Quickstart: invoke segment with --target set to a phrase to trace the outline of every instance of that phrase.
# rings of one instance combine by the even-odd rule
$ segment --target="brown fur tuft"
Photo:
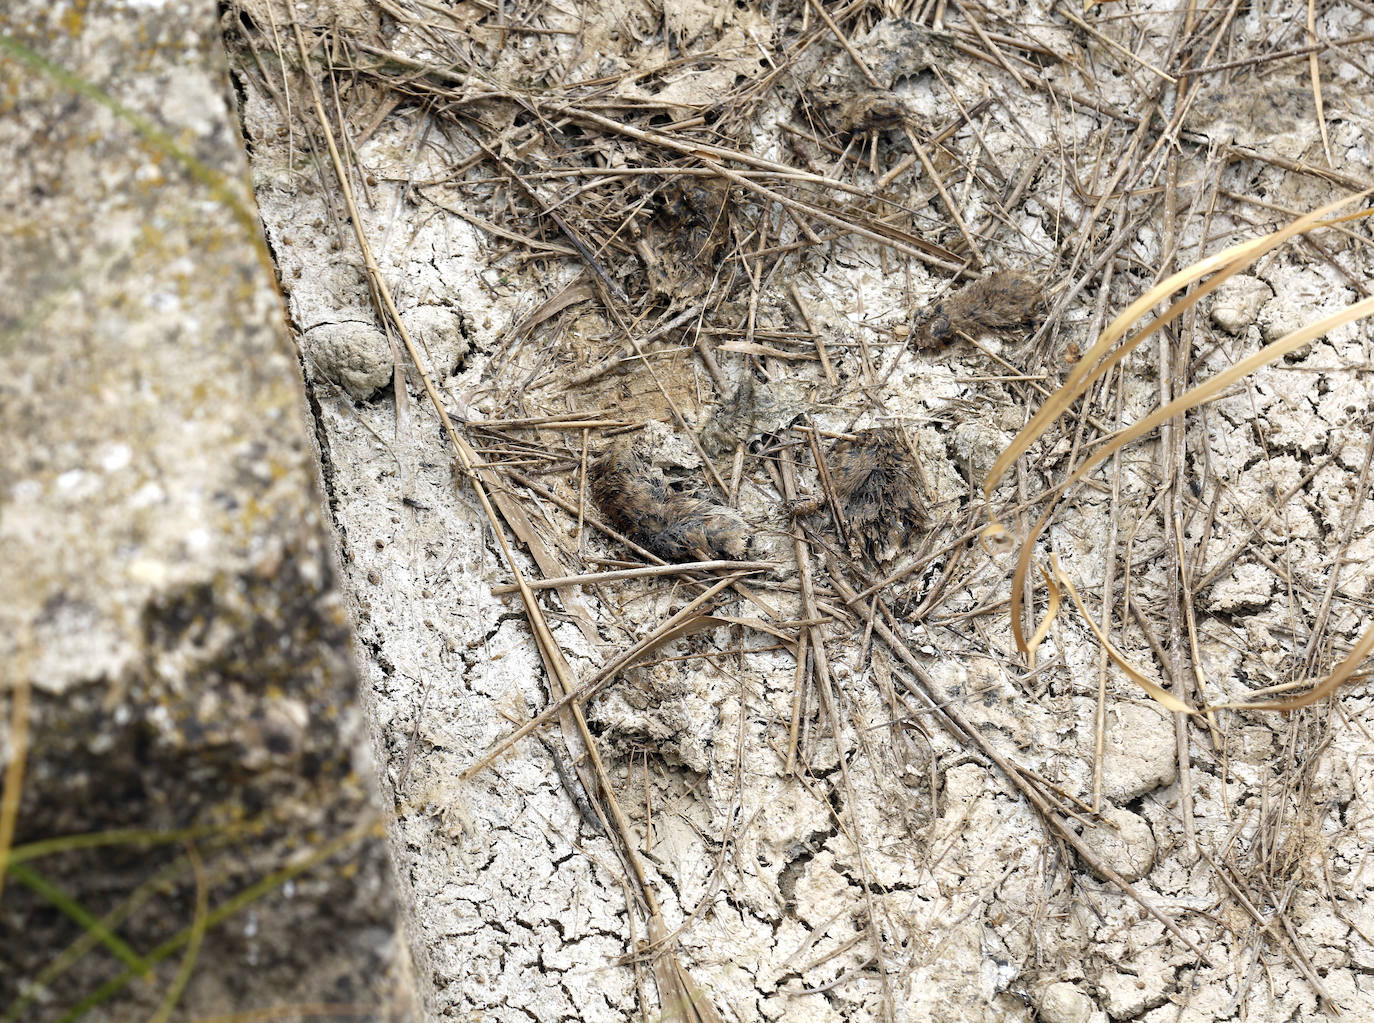
[[[607,450],[591,465],[590,480],[593,496],[615,525],[641,546],[668,562],[742,557],[747,550],[749,526],[735,510],[714,501],[694,484],[688,489],[676,489],[640,449],[632,444],[620,443]]]
[[[865,552],[875,561],[883,560],[905,543],[910,534],[924,527],[927,523],[921,473],[914,448],[905,433],[896,427],[862,430],[855,441],[838,441],[829,457],[828,468],[837,498],[841,505],[850,537],[851,554]]]
[[[951,342],[957,332],[970,333],[1018,326],[1031,322],[1045,299],[1040,288],[1025,276],[1009,271],[997,271],[989,276],[973,282],[946,300],[933,307],[913,336],[916,348],[931,348]]]

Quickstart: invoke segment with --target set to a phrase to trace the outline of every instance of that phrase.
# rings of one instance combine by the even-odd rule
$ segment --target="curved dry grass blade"
[[[1077,369],[1014,439],[991,470],[984,489],[987,500],[1002,473],[1095,381],[1155,330],[1174,319],[1222,281],[1245,268],[1282,241],[1302,231],[1373,215],[1374,209],[1324,221],[1315,218],[1368,192],[1320,209],[1263,238],[1231,248],[1176,273],[1138,299],[1107,328],[1088,356],[1100,360],[1094,370]],[[1289,334],[1186,392],[1104,443],[1052,491],[1060,494],[1121,448],[1170,419],[1209,400],[1240,379],[1337,327],[1374,313],[1374,297],[1370,297]],[[1022,540],[1013,574],[1010,601],[1011,628],[1018,651],[1030,657],[1036,645],[1026,641],[1022,615],[1024,584],[1031,565],[1034,546],[1056,509],[1052,503]],[[1194,282],[1228,253],[1234,257],[1201,287],[1172,304],[1166,312],[1156,317],[1141,333],[1104,359],[1105,348],[1123,335],[1130,323],[1171,293],[1174,288]],[[1006,531],[995,519],[983,532],[989,538]]]
[[[1290,699],[1249,703],[1231,703],[1216,705],[1219,709],[1291,711],[1310,705],[1333,693],[1343,684],[1356,675],[1356,670],[1374,648],[1374,623],[1369,628],[1350,652],[1337,666],[1329,676],[1308,692]]]
[[[1071,486],[1113,453],[1171,418],[1184,413],[1214,398],[1235,382],[1339,327],[1374,313],[1374,295],[1288,334],[1191,389],[1104,444],[1083,462],[1065,481],[1065,486]]]
[[[1056,560],[1053,564],[1054,574],[1045,570],[1043,566],[1038,566],[1045,581],[1049,594],[1048,598],[1049,604],[1042,622],[1029,642],[1029,650],[1034,652],[1046,637],[1058,613],[1061,601],[1056,577],[1062,577]]]
[[[1033,657],[1035,646],[1025,638],[1022,609],[1025,590],[1025,580],[1032,562],[1032,554],[1035,543],[1050,521],[1056,508],[1052,504],[1037,520],[1019,546],[1013,572],[1009,606],[1014,641],[1018,651],[1029,658]],[[1035,637],[1043,638],[1043,628],[1036,628]],[[992,530],[992,525],[985,532]]]
[[[1119,650],[1115,648],[1099,626],[1088,613],[1076,589],[1056,561],[1053,565],[1054,578],[1067,590],[1082,617],[1109,657],[1113,661],[1150,696],[1169,711],[1195,715],[1196,710],[1165,690],[1134,667]]]
[[[1309,54],[1309,72],[1316,119],[1319,129],[1324,153],[1328,167],[1334,167],[1326,119],[1319,64],[1319,52],[1315,50]],[[1306,11],[1306,28],[1309,39],[1318,39],[1315,21],[1315,0],[1307,0]]]
[[[990,499],[992,491],[1010,467],[1087,388],[1153,332],[1179,315],[1226,280],[1293,236],[1319,227],[1369,215],[1370,211],[1327,221],[1321,220],[1326,214],[1367,196],[1369,189],[1327,205],[1264,237],[1237,244],[1180,270],[1156,285],[1134,302],[1104,329],[1097,342],[1081,359],[1062,386],[1054,392],[1032,419],[1016,436],[994,464],[984,484],[985,498]],[[1104,361],[1110,347],[1126,333],[1131,324],[1174,292],[1216,272],[1214,276],[1198,289],[1180,299],[1152,321],[1134,338]]]
[[[1117,435],[1084,460],[1059,486],[1061,491],[1080,481],[1094,468],[1118,450],[1172,418],[1205,403],[1242,378],[1340,326],[1374,313],[1374,295],[1287,335],[1200,384]],[[1025,642],[1021,616],[1023,585],[1031,563],[1034,544],[1048,523],[1054,510],[1053,505],[1037,521],[1022,542],[1013,574],[1011,594],[1011,622],[1018,649],[1025,654],[1033,653],[1034,645]]]

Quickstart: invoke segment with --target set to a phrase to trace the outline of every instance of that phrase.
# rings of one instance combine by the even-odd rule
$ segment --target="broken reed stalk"
[[[723,578],[673,615],[610,663],[577,687],[568,688],[560,699],[490,749],[476,762],[459,774],[460,779],[468,779],[483,770],[522,739],[547,723],[563,709],[584,703],[617,677],[624,670],[665,644],[694,632],[726,623],[709,615],[692,616],[694,612],[711,598],[737,581],[743,573]]]
[[[1183,521],[1179,506],[1179,489],[1185,461],[1186,418],[1180,417],[1161,423],[1158,456],[1165,554],[1169,672],[1173,696],[1185,704],[1189,703],[1188,678],[1185,672],[1183,635],[1185,606],[1191,623],[1191,595],[1184,583],[1186,564],[1182,547]],[[1179,332],[1160,331],[1158,344],[1159,400],[1162,405],[1172,400],[1178,387],[1187,388],[1189,379],[1188,351],[1192,340],[1191,322]],[[1183,822],[1183,842],[1190,855],[1195,855],[1196,845],[1191,754],[1188,733],[1188,713],[1175,711],[1173,718],[1179,788],[1179,815]],[[1178,250],[1178,155],[1170,151],[1165,162],[1164,224],[1161,274],[1175,267]],[[1201,686],[1192,694],[1192,701],[1206,700]],[[1088,617],[1075,595],[1075,602],[1084,618]]]
[[[568,695],[577,690],[576,681],[536,599],[520,569],[499,518],[474,465],[476,458],[454,427],[428,371],[401,318],[368,241],[345,169],[313,75],[309,73],[309,60],[298,21],[293,21],[292,28],[316,114],[361,252],[380,312],[393,324],[421,378],[423,386],[466,475],[470,481],[516,581],[537,644],[550,675],[550,684]],[[637,890],[649,918],[651,930],[662,926],[660,906],[632,837],[632,830],[616,796],[595,740],[577,703],[569,698],[563,703],[571,712],[585,746],[602,795],[618,832],[620,855],[634,876]],[[671,989],[660,991],[666,1018],[691,1019],[679,998],[684,996],[698,1018],[713,1018],[713,1009],[699,1010],[700,995],[672,956],[676,982]]]
[[[705,561],[656,565],[605,572],[565,576],[527,581],[527,585],[534,590],[567,587],[619,581],[630,579],[697,572],[732,571],[742,575],[779,568],[779,563],[762,561],[711,560]],[[501,595],[519,592],[519,586],[514,584],[503,584],[491,587],[492,594]]]
[[[1314,229],[1374,215],[1374,208],[1325,220],[1326,215],[1370,195],[1370,189],[1328,204],[1267,235],[1235,245],[1175,272],[1136,300],[1103,331],[1098,341],[996,460],[983,487],[990,523],[981,534],[984,541],[1008,539],[1009,532],[991,511],[991,494],[1011,466],[1093,385],[1157,330],[1171,322],[1227,280],[1288,239]],[[1047,633],[1058,606],[1058,588],[1068,580],[1055,564],[1053,573],[1038,569],[1050,585],[1051,608],[1029,641],[1024,634],[1023,603],[1035,546],[1057,508],[1057,498],[1120,449],[1169,420],[1213,399],[1239,380],[1334,329],[1374,313],[1374,297],[1370,297],[1290,333],[1194,387],[1100,445],[1049,493],[1050,505],[1019,543],[1011,590],[1011,626],[1018,651],[1029,657]],[[1292,710],[1317,701],[1337,689],[1374,647],[1373,624],[1345,660],[1319,685],[1307,694],[1284,701],[1228,705],[1247,709]],[[1206,281],[1176,300],[1131,339],[1112,349],[1138,319],[1182,288],[1198,283],[1206,276]],[[1138,683],[1143,676],[1111,647],[1107,654]],[[1163,704],[1171,710],[1191,709],[1172,696]]]
[[[828,677],[829,672],[823,634],[818,625],[801,630],[796,653],[797,663],[791,712],[785,772],[789,777],[795,773],[798,749],[800,712],[805,698],[806,686],[811,674],[807,671],[809,643],[814,673],[818,686],[821,678]],[[803,615],[807,619],[816,619],[816,607],[809,549],[802,530],[795,522],[791,530],[797,568]],[[797,499],[794,465],[790,450],[784,448],[780,453],[780,467],[784,498],[790,503]]]
[[[1176,922],[1089,848],[1078,834],[1062,819],[1048,799],[1018,768],[999,753],[974,723],[964,718],[955,701],[942,702],[938,697],[939,688],[907,645],[885,621],[875,618],[873,625],[874,631],[912,672],[915,681],[902,677],[903,686],[925,705],[959,746],[973,745],[992,762],[1035,808],[1051,831],[1075,851],[1089,868],[1110,881],[1178,939],[1204,963],[1214,965],[1207,955],[1184,933]],[[841,597],[852,607],[857,606],[860,596],[832,565],[828,571]]]

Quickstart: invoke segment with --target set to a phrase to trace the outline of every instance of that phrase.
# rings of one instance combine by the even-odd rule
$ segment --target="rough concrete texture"
[[[836,683],[834,716],[802,706],[802,770],[782,769],[797,671],[789,645],[749,624],[765,614],[734,600],[715,609],[747,623],[699,635],[637,669],[587,707],[683,964],[725,1020],[1256,1023],[1313,1018],[1325,996],[1355,1019],[1374,1015],[1374,710],[1367,685],[1343,693],[1338,710],[1291,717],[1221,711],[1184,729],[1187,776],[1179,768],[1177,724],[1103,659],[1091,631],[1065,605],[1033,668],[1015,652],[1005,608],[1011,559],[970,544],[893,585],[894,604],[916,609],[942,572],[950,572],[936,607],[900,622],[941,703],[959,708],[998,754],[1032,771],[1082,820],[1084,840],[1206,952],[1207,962],[1059,842],[990,760],[900,701],[908,671],[866,628],[862,612],[825,631]],[[461,478],[412,370],[389,391],[394,355],[366,296],[366,279],[293,50],[260,61],[287,5],[245,2],[229,21],[255,183],[304,356],[362,649],[375,740],[428,1010],[436,1017],[503,1021],[658,1019],[651,963],[627,954],[644,938],[644,920],[622,859],[569,780],[584,751],[558,727],[522,744],[468,781],[460,773],[550,698],[544,670],[490,525]],[[817,27],[808,55],[772,78],[813,4],[715,5],[689,1],[441,6],[397,0],[367,23],[368,4],[322,4],[300,14],[309,43],[347,40],[401,55],[389,94],[364,73],[312,71],[323,87],[340,84],[336,126],[349,134],[363,226],[404,318],[422,309],[455,311],[453,329],[430,337],[435,377],[459,426],[493,460],[508,459],[542,490],[505,478],[554,554],[554,568],[579,573],[631,556],[576,509],[581,455],[579,430],[496,427],[487,418],[598,411],[642,431],[665,465],[700,470],[644,367],[624,354],[589,272],[490,154],[471,139],[489,130],[489,147],[565,213],[613,172],[669,159],[612,139],[582,168],[566,167],[569,152],[593,146],[537,106],[566,87],[607,118],[652,109],[661,123],[722,113],[715,104],[740,79],[760,84],[750,153],[866,186],[894,172],[902,213],[890,213],[926,241],[957,245],[959,234],[897,132],[824,148],[796,133],[822,131],[799,112],[798,83],[861,81],[833,34]],[[1053,352],[1020,335],[914,353],[904,340],[918,312],[958,285],[921,263],[846,234],[808,249],[800,229],[774,209],[764,249],[802,249],[750,306],[747,269],[712,295],[701,338],[688,331],[655,339],[648,360],[695,426],[748,375],[780,405],[808,404],[823,430],[903,422],[918,441],[942,542],[954,544],[949,523],[1102,320],[1151,286],[1167,247],[1159,209],[1129,225],[1109,281],[1083,271],[1078,230],[1118,166],[1111,121],[1064,92],[1138,115],[1156,78],[1131,58],[1165,61],[1165,42],[1185,12],[1176,3],[1138,3],[1094,18],[1091,35],[1044,2],[979,5],[1003,41],[1013,32],[1035,39],[1019,75],[1045,75],[1062,91],[1036,90],[966,50],[981,38],[947,7],[966,49],[939,57],[945,77],[913,72],[900,100],[928,137],[988,96],[988,111],[950,136],[958,160],[935,154],[954,197],[993,258],[1067,289],[1086,282],[1065,310]],[[1177,484],[1195,593],[1195,648],[1167,629],[1168,547],[1160,530],[1158,442],[1125,451],[1117,472],[1074,492],[1041,552],[1058,554],[1097,615],[1105,578],[1114,582],[1113,640],[1152,677],[1166,680],[1152,640],[1182,656],[1216,702],[1302,674],[1293,667],[1334,579],[1326,643],[1339,652],[1367,622],[1374,508],[1363,476],[1374,384],[1368,326],[1343,328],[1188,419],[1188,459]],[[1302,65],[1236,89],[1233,103],[1198,104],[1179,171],[1180,239],[1190,258],[1273,228],[1339,191],[1263,159],[1209,159],[1222,139],[1263,147],[1265,157],[1322,161]],[[1262,261],[1188,324],[1195,379],[1257,350],[1299,314],[1304,321],[1352,299],[1374,268],[1367,246],[1325,238],[1341,270],[1296,243]],[[586,677],[683,603],[676,581],[645,580],[548,592],[540,596],[555,635],[579,677]],[[1071,454],[1155,408],[1160,375],[1153,341],[1125,361],[1091,428],[1068,416],[1018,478],[1022,496],[1056,484]],[[739,509],[756,528],[756,551],[786,568],[755,583],[785,633],[802,617],[788,530],[766,456],[742,455]],[[1363,126],[1372,123],[1364,70],[1351,60],[1323,63],[1332,146],[1340,174],[1371,175]],[[1277,28],[1302,24],[1301,5],[1239,9],[1217,61],[1270,46]],[[651,308],[656,271],[628,244],[598,250],[615,282]],[[693,344],[735,342],[749,319],[790,357],[717,349],[725,389],[693,359]],[[466,132],[411,98],[413,63],[453,90]],[[1203,180],[1256,203],[1183,217]],[[1352,8],[1323,13],[1323,39],[1374,31]],[[828,382],[807,341],[828,343],[837,379]],[[845,211],[871,213],[863,198],[810,194]],[[1154,202],[1163,175],[1140,182],[1131,201]],[[818,481],[804,453],[801,486],[817,493]],[[507,87],[535,110],[490,98]],[[1097,757],[1099,684],[1107,696]]]
[[[392,884],[356,700],[356,679],[294,354],[251,200],[213,2],[115,5],[7,3],[0,17],[0,265],[0,612],[0,759],[17,782],[16,753],[26,741],[21,791],[12,839],[16,852],[0,902],[0,1019],[46,1021],[87,1005],[86,1019],[150,1018],[161,1008],[180,1020],[236,1013],[294,1019],[287,1007],[316,1002],[374,1020],[404,1017]],[[84,910],[113,935],[67,961],[59,953],[98,931],[72,918]],[[72,835],[95,836],[79,850],[34,845]]]

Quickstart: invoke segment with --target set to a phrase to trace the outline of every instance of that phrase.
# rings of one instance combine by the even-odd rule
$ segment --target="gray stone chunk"
[[[1152,830],[1144,818],[1128,810],[1112,807],[1103,811],[1101,820],[1094,827],[1086,828],[1083,833],[1083,840],[1107,865],[1128,882],[1134,882],[1146,876],[1154,866],[1157,846]]]
[[[405,1015],[394,993],[398,951],[391,882],[361,733],[347,619],[336,593],[331,537],[323,520],[297,362],[250,196],[238,127],[231,115],[214,3],[72,7],[17,0],[0,13],[0,30],[34,57],[0,56],[0,244],[0,546],[0,771],[27,745],[14,848],[73,834],[101,835],[89,849],[35,855],[4,879],[4,932],[25,940],[0,940],[0,1006],[28,997],[17,1018],[55,1019],[112,980],[136,973],[106,953],[87,955],[45,985],[34,980],[83,930],[44,893],[46,881],[98,918],[119,908],[118,940],[150,960],[150,981],[118,985],[84,1020],[149,1019],[172,987],[196,911],[199,874],[210,924],[177,1011],[192,1019],[317,1001],[379,1007],[375,1019]],[[238,908],[233,900],[262,882],[260,894]],[[78,76],[79,89],[49,67]]]
[[[1153,704],[1136,704],[1121,702],[1109,708],[1107,716],[1107,734],[1102,783],[1104,796],[1117,804],[1126,804],[1155,789],[1173,783],[1177,776],[1177,753],[1172,724],[1164,711]]]
[[[348,321],[317,325],[304,333],[301,340],[303,350],[316,372],[325,379],[343,388],[355,398],[366,401],[393,379],[394,361],[391,346],[383,332],[371,323]]]
[[[1074,985],[1067,982],[1059,982],[1050,985],[1041,993],[1039,1003],[1040,1017],[1044,1023],[1089,1023],[1096,1010],[1092,1000]]]

